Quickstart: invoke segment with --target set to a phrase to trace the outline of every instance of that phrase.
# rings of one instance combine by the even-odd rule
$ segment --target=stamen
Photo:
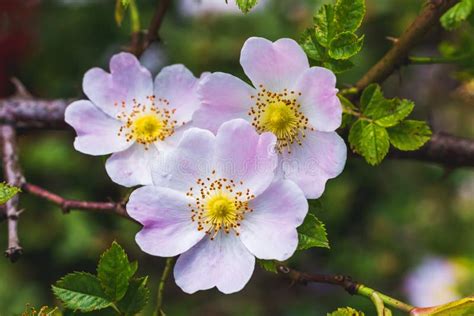
[[[308,118],[304,115],[300,109],[300,105],[297,101],[297,96],[301,96],[301,93],[285,89],[279,93],[273,92],[266,89],[260,84],[257,96],[251,96],[251,100],[255,100],[255,105],[251,107],[247,114],[252,117],[252,124],[259,133],[267,132],[271,132],[277,136],[277,143],[276,148],[280,153],[286,148],[287,152],[291,154],[291,145],[295,143],[302,146],[302,139],[306,137],[305,130],[314,130],[309,124]]]
[[[148,104],[142,104],[133,99],[133,105],[131,110],[126,112],[124,111],[117,114],[117,119],[121,120],[123,124],[118,133],[119,136],[124,135],[127,141],[131,141],[133,140],[144,145],[146,150],[150,144],[157,141],[162,141],[173,134],[178,123],[174,118],[175,109],[169,109],[169,101],[165,99],[158,99],[158,105],[155,96],[148,96],[147,99]],[[120,102],[122,108],[125,108],[126,103],[123,101]],[[119,102],[115,102],[115,106],[119,106]]]
[[[194,203],[189,205],[191,212],[191,220],[197,224],[197,230],[205,232],[213,241],[220,231],[226,234],[234,232],[238,237],[240,224],[244,217],[245,213],[253,211],[248,204],[249,200],[255,197],[251,194],[249,189],[244,189],[244,181],[235,181],[231,179],[217,177],[214,169],[210,176],[203,179],[200,178],[196,180],[197,187],[191,187],[186,194],[194,198]],[[195,196],[194,192],[199,192]]]

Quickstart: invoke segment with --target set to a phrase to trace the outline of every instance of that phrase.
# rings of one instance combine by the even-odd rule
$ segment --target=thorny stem
[[[145,36],[140,39],[140,32],[134,32],[132,35],[131,52],[137,56],[140,56],[154,41],[159,41],[159,37],[158,32],[163,22],[165,16],[171,4],[172,0],[158,0],[157,6]]]
[[[163,311],[162,312],[163,299],[166,282],[169,276],[175,260],[175,258],[171,257],[166,259],[166,263],[159,282],[157,294],[157,300],[155,312],[155,316],[160,316],[165,315]]]
[[[372,300],[378,311],[383,315],[384,309],[384,304],[409,313],[414,307],[410,305],[388,296],[357,282],[352,280],[352,278],[348,276],[339,275],[311,274],[299,271],[291,268],[283,264],[279,263],[277,266],[277,271],[281,274],[290,279],[292,283],[299,283],[305,285],[309,283],[320,283],[336,285],[342,287],[347,292],[352,295],[358,295],[366,297]]]
[[[409,312],[415,307],[400,301],[396,299],[379,292],[364,285],[358,284],[356,294],[370,298],[372,300],[379,300],[384,304],[392,307],[402,311]],[[374,301],[374,305],[376,305],[375,303]]]
[[[118,215],[122,217],[133,221],[132,217],[129,217],[126,211],[123,203],[105,202],[97,202],[76,200],[66,199],[58,195],[36,185],[29,183],[24,183],[21,188],[25,192],[47,200],[56,204],[61,208],[64,213],[67,213],[74,209],[91,211],[101,213],[107,213],[114,214]]]
[[[24,180],[24,178],[18,160],[18,151],[16,141],[16,130],[12,125],[0,125],[0,139],[2,151],[3,172],[7,183],[20,188]],[[19,259],[23,251],[18,236],[18,220],[20,212],[18,208],[19,200],[19,196],[16,195],[6,202],[5,213],[8,223],[8,247],[4,254],[13,262]]]
[[[400,66],[404,63],[408,53],[431,28],[439,23],[439,19],[443,13],[456,4],[460,0],[429,0],[421,13],[397,40],[389,51],[356,83],[355,88],[360,92],[366,88],[370,83],[381,83],[389,76]]]

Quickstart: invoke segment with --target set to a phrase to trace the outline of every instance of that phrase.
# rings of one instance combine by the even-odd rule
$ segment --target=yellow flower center
[[[145,143],[150,143],[157,140],[163,134],[165,125],[164,125],[163,121],[159,119],[156,115],[152,114],[147,114],[137,118],[133,121],[131,131],[132,129],[133,136],[138,142]]]
[[[221,228],[232,227],[237,227],[240,218],[236,203],[231,197],[227,196],[221,192],[219,192],[208,199],[206,203],[205,209],[206,211],[205,216],[211,225],[217,227]]]
[[[291,145],[295,143],[302,146],[302,139],[305,138],[305,131],[308,129],[314,130],[309,125],[309,121],[301,111],[299,102],[297,104],[297,96],[302,94],[285,89],[280,93],[272,92],[265,89],[261,84],[257,96],[251,96],[255,101],[255,105],[250,108],[248,115],[252,117],[252,124],[259,133],[268,132],[272,132],[277,138],[277,143],[276,148],[280,153],[285,149],[291,154]]]
[[[248,207],[248,201],[256,196],[251,194],[249,189],[244,189],[244,185],[242,181],[238,182],[224,178],[217,178],[214,170],[209,178],[201,179],[197,179],[196,186],[190,188],[186,195],[193,198],[194,202],[189,204],[191,211],[191,220],[197,223],[197,229],[206,233],[212,241],[221,230],[228,235],[232,230],[239,236],[239,229],[241,221],[244,220],[244,214],[253,210]]]
[[[121,120],[123,124],[118,133],[119,136],[124,135],[128,141],[135,141],[144,145],[146,150],[150,144],[157,141],[162,141],[173,134],[178,123],[177,121],[173,119],[176,109],[169,109],[169,102],[165,99],[161,99],[156,100],[154,96],[147,97],[149,104],[142,104],[133,99],[133,106],[130,112],[121,112],[117,115],[117,119]],[[121,106],[125,108],[125,102],[121,102]],[[116,101],[115,106],[120,106]]]
[[[292,108],[288,106],[282,101],[278,101],[274,102],[271,102],[263,109],[263,113],[261,119],[261,124],[266,130],[271,132],[275,134],[278,139],[289,139],[293,138],[298,131],[297,129],[298,125],[298,118],[295,112]]]

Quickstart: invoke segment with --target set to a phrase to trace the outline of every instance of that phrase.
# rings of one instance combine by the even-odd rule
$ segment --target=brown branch
[[[36,185],[29,183],[24,183],[22,187],[23,192],[29,193],[33,195],[49,201],[57,205],[61,208],[64,213],[68,213],[72,210],[82,210],[108,214],[118,215],[124,218],[134,221],[127,213],[125,209],[124,203],[104,202],[98,202],[86,201],[78,200],[66,199],[58,195]]]
[[[8,184],[18,187],[21,187],[24,181],[18,159],[18,151],[16,141],[16,132],[14,127],[10,125],[0,125],[0,140],[2,148],[2,152],[3,170],[5,179]],[[20,212],[18,208],[19,200],[18,194],[16,195],[7,202],[5,207],[8,224],[8,247],[4,254],[13,262],[15,261],[21,256],[22,252],[18,235],[18,219]]]
[[[67,126],[64,120],[64,113],[67,106],[73,100],[61,99],[52,100],[40,99],[28,99],[13,97],[12,98],[0,99],[0,123],[11,124],[19,128],[66,128]]]
[[[447,167],[474,167],[474,141],[470,139],[458,137],[444,133],[435,133],[429,142],[424,145],[421,149],[414,151],[390,151],[389,158],[417,160],[427,162],[431,162],[441,164]]]
[[[167,11],[172,1],[173,0],[159,0],[157,4],[156,9],[153,16],[146,34],[143,38],[137,33],[132,34],[131,45],[131,50],[136,56],[140,56],[153,42],[160,40],[158,33],[163,21]]]
[[[387,78],[400,66],[405,63],[409,52],[431,28],[439,23],[439,17],[460,0],[429,0],[423,11],[398,39],[391,48],[355,85],[358,91],[363,91],[370,83],[381,83]]]
[[[341,287],[349,293],[349,294],[354,295],[359,285],[357,282],[353,281],[351,277],[347,276],[339,275],[333,275],[319,274],[313,273],[311,274],[299,271],[282,264],[277,264],[277,269],[278,273],[284,276],[289,279],[293,283],[299,283],[305,285],[309,283],[320,283],[336,285]]]
[[[372,300],[375,297],[382,302],[382,309],[384,304],[402,311],[409,312],[415,309],[415,307],[372,289],[358,282],[353,281],[350,276],[309,273],[299,271],[291,268],[281,263],[277,263],[277,272],[290,280],[292,284],[298,283],[305,285],[309,283],[321,283],[335,285],[342,288],[351,295],[357,295],[366,297]]]

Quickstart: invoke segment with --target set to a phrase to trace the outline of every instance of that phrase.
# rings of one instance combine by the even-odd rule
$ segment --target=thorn
[[[397,44],[399,40],[398,38],[390,36],[386,36],[386,39],[393,43],[393,44]]]
[[[15,93],[13,97],[15,98],[22,99],[33,99],[33,97],[31,93],[30,93],[19,79],[15,77],[11,77],[10,80],[14,86],[15,88]]]

